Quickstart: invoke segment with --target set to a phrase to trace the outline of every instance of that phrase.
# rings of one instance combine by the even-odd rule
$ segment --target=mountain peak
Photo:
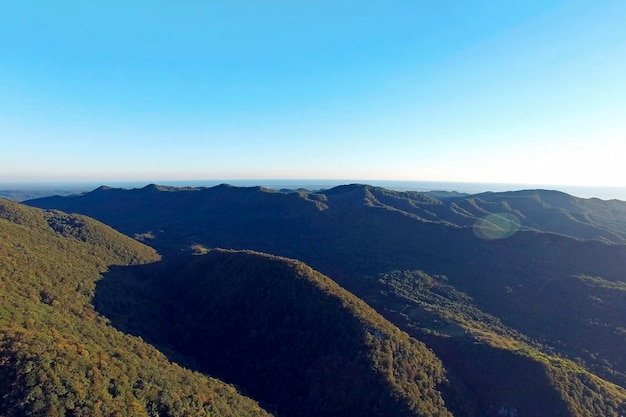
[[[92,192],[95,192],[108,191],[113,189],[114,188],[106,185],[103,185],[93,190]]]
[[[154,184],[155,183],[144,186],[146,187],[141,188],[141,191],[146,192],[155,192],[170,191],[174,191],[178,188],[174,187],[166,186],[162,185]]]

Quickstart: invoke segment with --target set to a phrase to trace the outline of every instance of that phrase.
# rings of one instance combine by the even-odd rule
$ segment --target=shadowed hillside
[[[96,301],[99,309],[119,327],[142,336],[203,371],[235,384],[280,416],[450,416],[440,390],[460,391],[448,383],[440,361],[422,344],[402,333],[361,301],[330,280],[300,262],[257,253],[214,250],[204,255],[172,260],[156,266],[113,269],[100,284]]]
[[[516,216],[522,227],[536,230],[556,233],[584,239],[596,239],[614,243],[626,243],[626,202],[617,200],[604,201],[599,199],[588,199],[578,198],[558,191],[536,190],[525,190],[523,191],[496,193],[483,193],[461,198],[453,198],[444,200],[446,206],[450,207],[451,211],[460,215],[453,218],[456,224],[469,224],[488,213],[505,213]],[[460,217],[467,217],[469,221],[464,223]]]
[[[421,271],[392,271],[378,276],[375,284],[371,285],[362,293],[363,299],[411,335],[425,342],[442,360],[447,370],[459,376],[470,389],[471,395],[482,410],[476,415],[495,415],[496,410],[515,410],[519,415],[548,416],[560,415],[590,416],[620,416],[626,413],[626,390],[604,381],[577,364],[558,355],[553,347],[545,345],[509,327],[499,319],[480,310],[470,296],[453,288],[445,276],[431,276]]]
[[[112,265],[144,264],[159,261],[155,251],[92,219],[53,211],[47,212],[0,199],[0,342],[0,416],[179,416],[186,415],[259,416],[268,415],[255,402],[238,394],[233,387],[182,368],[169,362],[164,355],[138,338],[126,335],[112,328],[103,317],[96,313],[91,303],[97,280]]]
[[[39,200],[29,203],[89,214],[167,253],[177,253],[219,247],[256,250],[302,260],[359,296],[366,297],[379,286],[377,276],[395,271],[422,271],[429,276],[445,276],[448,287],[469,299],[484,321],[482,331],[491,334],[497,348],[514,351],[520,343],[546,355],[571,361],[575,381],[586,372],[601,382],[588,389],[604,392],[602,379],[626,387],[625,321],[626,246],[622,244],[625,218],[623,202],[578,199],[565,194],[538,190],[436,199],[421,193],[404,193],[361,185],[348,185],[317,193],[303,192],[283,193],[257,188],[216,187],[205,189],[178,189],[149,186],[139,190],[100,189],[82,196]],[[446,316],[458,314],[458,309],[438,298],[432,305],[447,311]],[[391,321],[409,331],[416,324],[390,313]],[[437,340],[411,332],[434,349],[440,344]],[[379,304],[369,301],[381,313],[388,311],[390,298]],[[534,374],[539,378],[554,374],[551,369],[540,366],[544,371]],[[595,405],[582,405],[582,395],[576,402],[581,409],[592,410]],[[499,355],[516,362],[518,357]],[[443,352],[444,367],[449,359]],[[622,398],[619,389],[613,398]],[[533,352],[530,360],[540,360]]]

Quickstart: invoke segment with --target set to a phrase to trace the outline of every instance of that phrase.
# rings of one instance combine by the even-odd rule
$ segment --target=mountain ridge
[[[161,258],[154,250],[92,219],[54,211],[48,212],[0,199],[0,327],[0,415],[9,417],[28,416],[82,415],[169,416],[210,414],[220,416],[269,416],[256,402],[242,395],[232,386],[173,364],[160,352],[140,339],[121,332],[110,326],[107,319],[97,313],[92,303],[98,279],[113,266],[148,264]]]
[[[563,234],[584,239],[598,239],[616,243],[626,243],[626,223],[623,219],[626,215],[626,202],[615,200],[585,199],[571,196],[560,191],[542,190],[524,190],[509,192],[491,192],[455,197],[445,197],[437,198],[428,193],[409,191],[395,191],[363,184],[352,184],[339,186],[318,192],[304,191],[280,191],[259,187],[239,187],[223,184],[213,187],[172,187],[152,184],[139,189],[125,189],[101,187],[93,191],[68,197],[60,196],[28,200],[24,204],[49,208],[64,208],[70,212],[74,198],[87,199],[95,198],[94,191],[103,199],[103,192],[108,192],[107,198],[111,199],[112,195],[121,196],[135,195],[135,199],[147,190],[176,192],[183,191],[196,192],[195,200],[190,198],[190,202],[197,204],[202,203],[204,197],[210,194],[251,195],[262,193],[281,195],[294,195],[318,201],[323,204],[326,199],[334,197],[336,201],[356,202],[355,194],[362,195],[365,202],[373,206],[386,207],[414,215],[426,221],[445,222],[461,226],[470,226],[484,215],[509,212],[520,217],[522,227],[532,230],[538,230]],[[533,205],[549,210],[550,216],[543,215],[539,219],[533,211]],[[580,231],[572,234],[572,226],[580,226]],[[98,211],[92,208],[92,217],[98,217]],[[478,208],[480,212],[471,212]],[[570,233],[563,233],[566,228]]]
[[[250,251],[216,250],[201,255],[183,256],[146,271],[144,267],[116,269],[103,278],[96,300],[96,307],[117,326],[190,360],[195,368],[235,384],[278,415],[322,416],[346,415],[428,415],[449,416],[439,386],[446,383],[442,366],[430,350],[393,326],[363,302],[330,280],[299,261]],[[154,313],[177,318],[176,322],[150,325]],[[129,304],[136,308],[131,318],[127,312]],[[126,300],[120,301],[119,294],[130,294]]]
[[[198,190],[157,192],[150,196],[134,191],[99,199],[90,196],[32,201],[27,203],[83,212],[157,248],[165,254],[198,253],[217,248],[257,251],[303,261],[367,302],[396,325],[440,353],[445,368],[455,372],[463,385],[475,384],[476,395],[468,394],[475,409],[496,416],[489,392],[498,392],[496,386],[474,379],[476,370],[464,372],[446,351],[460,348],[471,361],[473,346],[462,342],[468,337],[502,360],[527,361],[538,366],[533,378],[555,389],[565,415],[598,415],[589,410],[597,408],[607,415],[623,413],[626,378],[626,358],[623,352],[626,293],[623,289],[626,246],[622,243],[626,203],[579,199],[558,193],[530,190],[526,192],[438,198],[421,193],[392,191],[359,183],[317,192],[270,192],[260,188],[215,187]],[[425,272],[402,280],[380,280],[381,274],[419,270]],[[446,286],[435,285],[433,290],[410,282],[445,276]],[[529,410],[532,405],[518,398],[516,410]],[[398,286],[410,288],[400,297],[386,296],[397,291]],[[565,400],[564,387],[573,387],[574,397]],[[583,392],[588,392],[590,403],[585,405]],[[525,353],[521,360],[515,352],[520,349]],[[556,369],[564,366],[567,372]]]

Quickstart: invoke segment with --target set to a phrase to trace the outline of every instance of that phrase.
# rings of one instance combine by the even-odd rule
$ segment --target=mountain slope
[[[447,383],[441,363],[426,347],[398,330],[368,306],[328,278],[297,261],[258,253],[214,250],[204,255],[166,261],[157,269],[125,268],[112,271],[102,282],[97,307],[116,324],[192,361],[198,369],[234,383],[280,416],[450,416],[440,390],[459,390]],[[150,321],[154,314],[177,318],[168,326],[156,326]],[[132,304],[136,310],[131,318],[127,313],[126,304]],[[119,294],[128,294],[128,298],[120,303]]]
[[[585,199],[574,197],[558,191],[538,190],[522,190],[524,191],[493,193],[483,193],[462,198],[454,198],[443,200],[454,211],[469,217],[470,222],[489,214],[504,213],[515,216],[519,220],[521,227],[525,228],[562,234],[583,239],[596,239],[614,243],[626,243],[626,202],[615,200],[605,201],[597,199]],[[468,224],[456,219],[456,224]]]
[[[138,338],[126,335],[112,328],[103,317],[96,313],[91,303],[97,281],[110,265],[125,265],[155,262],[160,258],[154,250],[118,233],[109,227],[83,216],[43,211],[0,199],[0,326],[0,416],[84,415],[167,416],[207,414],[229,416],[268,416],[255,402],[238,394],[234,388],[214,379],[191,372],[171,363],[158,351]]]
[[[218,187],[207,189],[161,190],[153,186],[138,190],[97,190],[79,197],[35,201],[30,204],[56,206],[101,217],[114,227],[139,238],[169,253],[188,251],[190,247],[251,249],[302,260],[359,296],[366,297],[377,287],[377,276],[395,271],[423,271],[430,276],[445,276],[450,288],[464,295],[481,314],[494,318],[509,330],[498,334],[500,325],[488,319],[482,331],[493,334],[498,346],[514,351],[521,342],[547,354],[568,359],[578,368],[626,388],[626,351],[621,348],[625,343],[626,301],[625,281],[626,245],[618,244],[625,220],[621,215],[624,203],[577,199],[560,193],[535,191],[436,199],[417,193],[403,193],[362,185],[348,185],[317,193],[296,192],[288,194],[253,188]],[[449,317],[456,311],[443,300],[436,300]],[[413,333],[434,349],[439,342]],[[511,219],[515,216],[518,226],[500,222],[500,218]],[[387,299],[377,310],[384,312],[391,301]],[[394,324],[403,325],[398,317],[390,315]],[[542,379],[552,370],[535,374]],[[441,354],[445,367],[450,359]]]
[[[247,235],[266,236],[268,241],[304,236],[319,232],[310,230],[311,222],[301,222],[302,218],[314,217],[326,208],[323,203],[305,193],[281,193],[259,187],[243,188],[222,185],[208,189],[178,188],[150,185],[138,190],[127,190],[102,187],[84,195],[65,198],[59,197],[30,201],[26,204],[49,209],[56,208],[68,212],[79,212],[113,226],[124,234],[137,237],[164,252],[176,251],[182,246],[189,246],[204,238],[207,233],[226,239],[231,235],[239,241]],[[224,247],[234,247],[237,241],[225,241]]]
[[[425,342],[442,360],[447,370],[456,374],[472,389],[472,395],[481,409],[482,415],[493,415],[494,409],[515,410],[521,415],[531,415],[620,416],[626,413],[626,390],[601,379],[579,365],[556,354],[554,347],[545,345],[509,327],[497,318],[480,310],[471,297],[455,289],[445,276],[431,276],[421,271],[393,271],[379,276],[376,285],[369,285],[362,295],[367,302],[411,335]]]

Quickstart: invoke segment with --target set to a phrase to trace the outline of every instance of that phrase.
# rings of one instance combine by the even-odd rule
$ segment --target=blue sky
[[[503,183],[626,186],[626,170],[622,169],[626,146],[626,4],[623,0],[573,1],[317,1],[106,1],[7,1],[0,2],[0,182],[43,181],[140,181],[261,178],[499,182]]]

